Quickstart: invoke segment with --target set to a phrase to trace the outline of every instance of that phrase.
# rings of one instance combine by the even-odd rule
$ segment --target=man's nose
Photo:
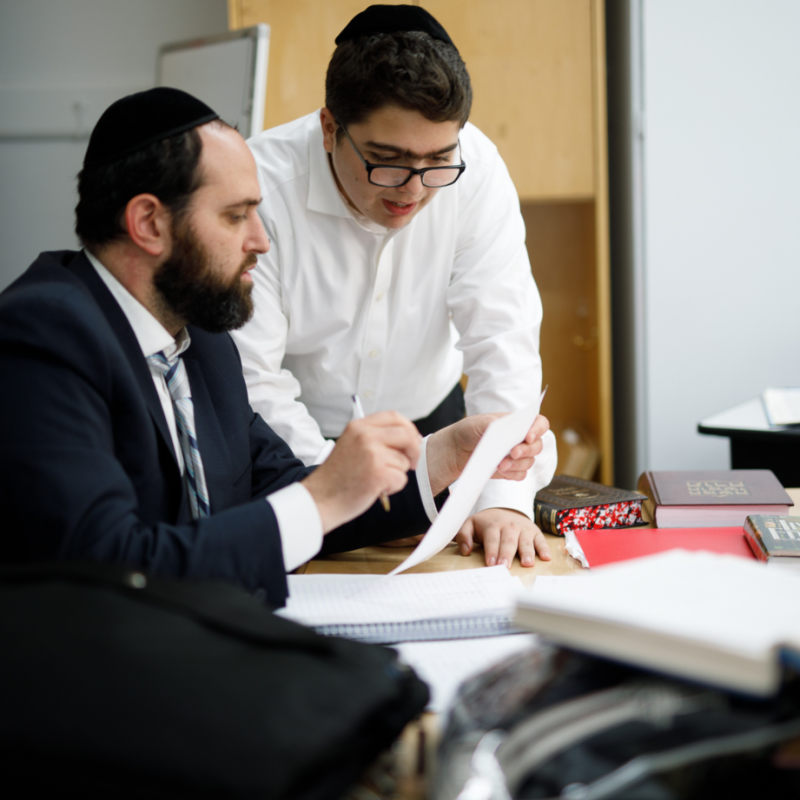
[[[259,215],[255,214],[251,224],[250,234],[246,243],[245,249],[249,252],[255,252],[260,254],[267,253],[270,248],[270,241]]]
[[[400,187],[400,190],[414,195],[418,195],[423,191],[422,176],[418,174],[414,174],[407,183]]]

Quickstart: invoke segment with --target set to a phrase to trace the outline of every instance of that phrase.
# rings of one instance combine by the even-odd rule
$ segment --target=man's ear
[[[168,252],[171,246],[171,214],[158,198],[151,194],[141,194],[132,198],[126,205],[124,219],[124,223],[129,237],[134,244],[150,256],[159,257]]]
[[[336,131],[338,126],[332,113],[328,108],[322,108],[320,112],[320,119],[323,135],[323,142],[326,152],[331,153],[333,152],[336,136]]]

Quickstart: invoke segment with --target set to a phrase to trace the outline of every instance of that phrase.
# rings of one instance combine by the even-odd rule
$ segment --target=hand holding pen
[[[359,396],[355,393],[351,398],[353,409],[353,413],[354,419],[363,419],[365,415]],[[390,510],[390,504],[388,496],[385,492],[380,495],[380,501],[384,510],[388,513]]]

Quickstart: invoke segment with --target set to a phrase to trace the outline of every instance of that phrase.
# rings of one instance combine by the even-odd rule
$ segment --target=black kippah
[[[343,42],[378,33],[389,33],[418,31],[427,33],[433,38],[443,41],[450,45],[455,46],[446,31],[432,15],[421,7],[409,5],[372,5],[355,16],[335,39],[335,44],[339,45]]]
[[[103,113],[92,132],[84,160],[84,166],[96,166],[122,158],[159,141],[219,118],[217,114],[203,102],[181,90],[168,87],[159,87],[125,97],[115,102]]]

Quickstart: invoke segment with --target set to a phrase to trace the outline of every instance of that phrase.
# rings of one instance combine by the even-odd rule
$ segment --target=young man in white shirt
[[[373,6],[355,17],[338,37],[326,80],[326,108],[253,138],[249,144],[257,162],[263,200],[258,210],[271,241],[271,250],[259,258],[254,274],[255,317],[236,336],[252,405],[307,464],[322,462],[352,416],[351,395],[359,395],[367,413],[393,408],[411,419],[425,435],[464,416],[488,411],[509,411],[528,405],[541,391],[541,361],[538,353],[541,302],[531,274],[518,198],[505,166],[493,144],[467,121],[472,97],[467,69],[444,29],[422,8],[410,6]],[[514,485],[492,480],[456,540],[467,555],[476,541],[484,544],[487,564],[510,563],[517,551],[524,566],[533,566],[535,553],[549,559],[547,543],[532,521],[533,494],[551,480],[556,464],[555,439],[547,433],[544,450],[525,481]],[[469,378],[465,399],[458,384],[463,371]]]

